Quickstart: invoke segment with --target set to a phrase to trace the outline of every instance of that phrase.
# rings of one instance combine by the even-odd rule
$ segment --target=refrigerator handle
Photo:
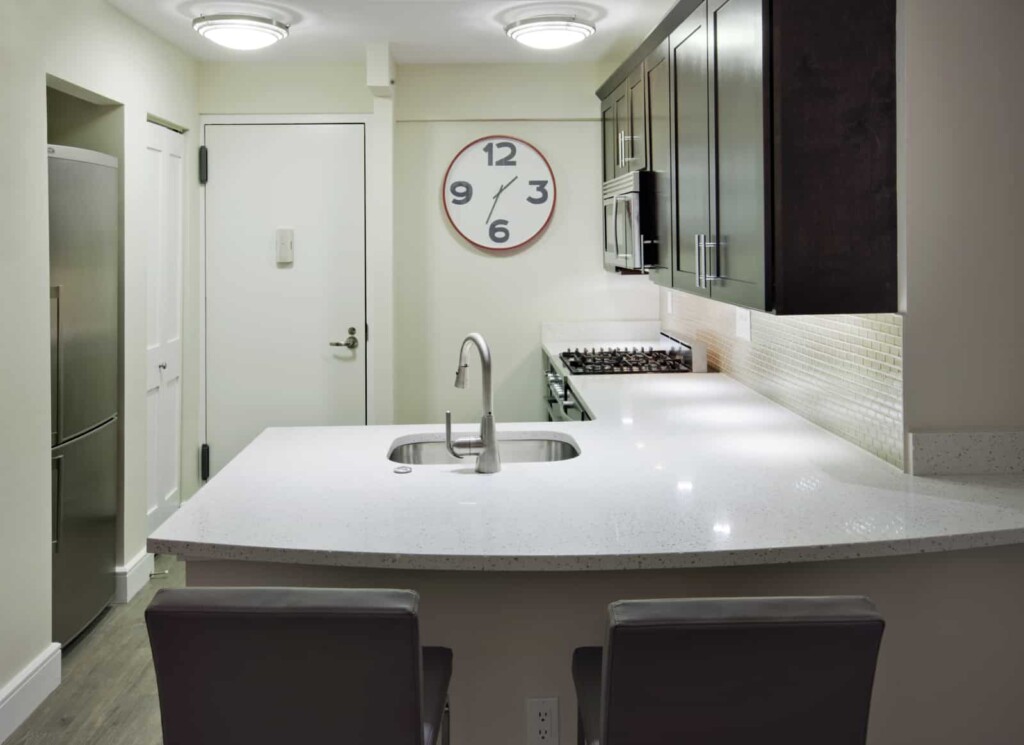
[[[59,553],[62,534],[63,512],[63,485],[64,481],[63,472],[63,455],[52,456],[52,483],[51,487],[52,497],[52,536],[51,540],[54,553]]]
[[[52,375],[51,386],[56,386],[56,391],[52,397],[55,410],[55,430],[52,434],[52,445],[58,444],[63,437],[64,430],[63,421],[63,395],[64,391],[63,378],[63,347],[61,297],[62,286],[58,285],[50,287],[50,296],[52,305],[51,328],[51,335]]]

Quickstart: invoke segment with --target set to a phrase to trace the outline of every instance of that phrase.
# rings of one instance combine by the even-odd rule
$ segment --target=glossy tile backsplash
[[[902,317],[896,314],[779,317],[754,311],[750,315],[750,342],[737,336],[737,308],[679,292],[664,290],[660,309],[664,327],[707,343],[709,368],[725,372],[757,391],[897,467],[904,467]],[[672,311],[668,312],[667,294],[671,293]]]

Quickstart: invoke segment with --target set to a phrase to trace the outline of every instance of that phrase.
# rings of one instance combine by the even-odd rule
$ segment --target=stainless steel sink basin
[[[563,461],[577,457],[580,453],[580,448],[573,438],[557,432],[498,432],[499,454],[503,463],[529,463]],[[444,433],[430,433],[405,436],[394,440],[387,456],[392,462],[411,465],[437,465],[472,464],[476,457],[469,456],[462,460],[456,459],[447,452]],[[454,436],[472,436],[472,432],[463,434]]]

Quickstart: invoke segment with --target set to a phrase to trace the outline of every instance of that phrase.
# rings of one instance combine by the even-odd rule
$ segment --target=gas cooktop
[[[603,374],[672,373],[691,372],[682,349],[662,350],[653,348],[634,347],[631,348],[567,350],[559,355],[562,362],[570,373],[578,375]]]

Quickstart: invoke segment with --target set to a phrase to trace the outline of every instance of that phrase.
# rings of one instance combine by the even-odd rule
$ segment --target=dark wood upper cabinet
[[[647,169],[647,100],[644,70],[642,64],[602,101],[602,117],[604,160],[603,176],[605,181],[636,171]]]
[[[598,93],[613,85],[618,100],[627,99],[631,135],[644,126],[643,166],[655,172],[658,260],[651,278],[658,283],[725,302],[782,314],[865,313],[897,311],[895,0],[852,3],[847,0],[682,0],[641,48],[643,92],[636,92],[636,54]],[[644,96],[646,120],[639,125],[630,106]],[[626,158],[640,155],[627,141]]]
[[[673,167],[671,135],[671,88],[669,50],[669,44],[666,40],[646,58],[643,66],[647,101],[647,140],[645,144],[648,168],[653,172],[654,232],[645,248],[644,262],[649,268],[650,279],[659,285],[671,287],[673,282],[672,272],[674,252],[672,189]]]
[[[639,66],[627,81],[627,86],[629,106],[629,129],[625,136],[626,172],[638,170],[644,170],[648,169],[647,148],[648,134],[647,119],[647,103],[645,71],[644,66]]]
[[[709,295],[709,285],[704,279],[704,246],[699,237],[711,234],[710,217],[711,180],[709,156],[709,104],[708,97],[709,75],[706,13],[695,12],[669,37],[670,59],[672,77],[671,136],[674,172],[675,252],[673,287],[705,296]]]

